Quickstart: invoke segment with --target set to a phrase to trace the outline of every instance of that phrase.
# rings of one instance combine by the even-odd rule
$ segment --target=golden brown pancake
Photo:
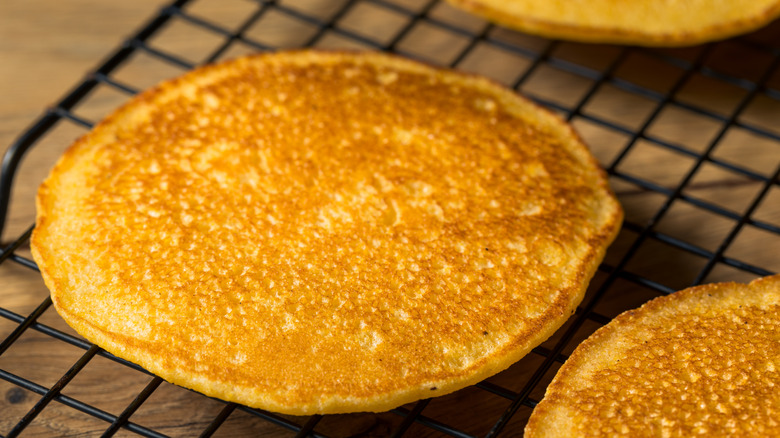
[[[744,284],[731,283],[711,284],[691,288],[653,300],[638,309],[623,313],[579,345],[555,376],[544,398],[534,410],[526,428],[526,437],[665,436],[780,436],[780,274]]]
[[[449,393],[505,369],[556,330],[572,313],[620,223],[622,214],[602,171],[571,128],[555,116],[491,81],[382,54],[299,51],[247,57],[200,69],[139,95],[77,142],[64,155],[40,189],[33,251],[59,314],[84,337],[172,382],[215,397],[284,413],[299,414],[386,410],[414,400]]]
[[[595,43],[610,43],[655,46],[684,46],[722,39],[755,30],[765,25],[780,15],[780,1],[774,0],[542,0],[447,0],[453,5],[510,28],[550,38]]]

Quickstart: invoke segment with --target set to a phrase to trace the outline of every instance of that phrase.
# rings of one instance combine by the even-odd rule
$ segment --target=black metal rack
[[[79,114],[79,107],[98,88],[107,88],[128,97],[150,84],[128,82],[119,72],[143,56],[179,72],[238,53],[293,47],[355,47],[391,51],[428,62],[486,74],[520,91],[575,123],[605,167],[627,212],[626,222],[576,314],[553,338],[503,374],[452,395],[403,406],[388,413],[339,416],[290,417],[216,401],[199,425],[202,436],[224,433],[226,424],[240,422],[298,436],[336,436],[349,429],[351,434],[464,437],[518,435],[552,375],[578,342],[618,313],[653,297],[695,284],[725,279],[746,280],[780,271],[780,215],[774,207],[780,199],[780,73],[780,27],[776,24],[748,36],[686,49],[656,49],[579,44],[547,40],[512,32],[454,10],[443,1],[379,0],[293,1],[248,1],[243,20],[229,25],[198,13],[198,5],[214,0],[178,0],[168,5],[44,115],[11,146],[5,156],[0,177],[0,232],[5,228],[13,183],[25,153],[36,147],[44,136],[56,127],[68,123],[85,132],[95,122]],[[97,434],[131,433],[151,437],[181,434],[182,430],[145,425],[137,414],[167,383],[63,330],[41,322],[42,316],[55,314],[47,297],[29,313],[16,313],[0,304],[0,319],[10,323],[9,333],[0,332],[0,379],[9,385],[3,403],[12,404],[32,393],[37,397],[24,414],[11,419],[4,436],[16,436],[28,429],[38,416],[54,408],[80,412],[96,422]],[[3,356],[31,332],[79,350],[79,356],[58,380],[49,385],[3,367]],[[100,356],[117,366],[116,379],[131,375],[144,383],[133,387],[118,413],[67,394],[68,383],[89,371],[89,365]],[[216,43],[198,56],[180,54],[166,45],[165,32],[176,25],[210,34]],[[25,253],[31,229],[10,238],[0,254],[0,265],[17,265],[22,275],[37,276],[35,264]],[[263,31],[280,19],[302,29],[293,40],[280,40]],[[758,233],[771,250],[758,259],[742,244],[743,236]],[[366,29],[359,18],[368,9],[384,18],[379,29]],[[686,125],[708,126],[709,138],[687,138]],[[360,422],[372,424],[362,429],[333,426]],[[645,172],[647,168],[668,168],[668,172]],[[601,105],[608,98],[617,105]],[[187,398],[205,397],[188,392]],[[423,49],[422,39],[433,45]]]

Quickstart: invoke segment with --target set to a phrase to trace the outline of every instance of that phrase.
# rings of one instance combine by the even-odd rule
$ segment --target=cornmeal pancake
[[[573,131],[558,118],[488,80],[381,54],[298,51],[257,55],[199,69],[138,96],[69,148],[40,189],[33,251],[60,315],[86,338],[172,382],[223,399],[285,413],[299,414],[386,410],[416,399],[448,393],[505,369],[556,330],[571,315],[621,221],[621,209],[608,188],[605,175]]]
[[[589,42],[627,44],[654,46],[678,46],[691,45],[726,38],[760,28],[780,15],[780,1],[775,0],[546,0],[448,0],[451,4],[510,28],[550,38]]]
[[[626,312],[598,330],[578,347],[557,373],[544,398],[534,409],[526,429],[526,437],[665,436],[780,436],[780,294],[780,274],[756,280],[748,284],[724,283],[695,287],[653,300],[638,309]]]

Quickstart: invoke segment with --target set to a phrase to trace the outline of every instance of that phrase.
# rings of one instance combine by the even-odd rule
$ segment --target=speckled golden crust
[[[383,411],[413,400],[451,392],[505,369],[545,339],[571,315],[620,223],[623,214],[597,164],[571,129],[558,118],[492,82],[383,54],[298,51],[254,56],[204,68],[143,93],[69,148],[40,189],[32,249],[59,314],[82,335],[117,355],[129,359],[172,382],[223,399],[290,414]]]
[[[609,43],[654,46],[687,46],[722,39],[758,29],[780,16],[780,0],[753,0],[749,1],[733,0],[557,0],[447,0],[453,5],[508,27],[549,38],[594,43]]]
[[[712,284],[691,288],[653,300],[638,309],[623,313],[578,346],[551,383],[543,400],[535,408],[526,428],[526,437],[667,436],[780,436],[780,274],[756,280],[748,284],[726,283]]]

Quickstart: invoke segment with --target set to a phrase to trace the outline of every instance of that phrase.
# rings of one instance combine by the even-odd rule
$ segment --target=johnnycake
[[[526,428],[526,437],[667,436],[780,436],[780,274],[755,280],[749,284],[727,283],[709,284],[691,288],[652,300],[638,309],[623,313],[579,345],[557,373],[543,399],[534,410]]]
[[[413,400],[449,393],[505,369],[554,332],[573,313],[623,216],[601,169],[572,129],[557,117],[507,89],[485,79],[382,54],[294,51],[245,57],[199,69],[138,95],[69,148],[40,188],[32,250],[59,313],[80,334],[114,354],[134,362],[169,381],[215,397],[283,413],[300,414],[387,410]]]
[[[707,0],[589,0],[447,0],[453,5],[508,27],[544,37],[594,43],[609,43],[651,46],[687,46],[722,39],[755,30],[765,25],[780,15],[780,0],[754,0],[750,1],[728,0],[719,1]]]

